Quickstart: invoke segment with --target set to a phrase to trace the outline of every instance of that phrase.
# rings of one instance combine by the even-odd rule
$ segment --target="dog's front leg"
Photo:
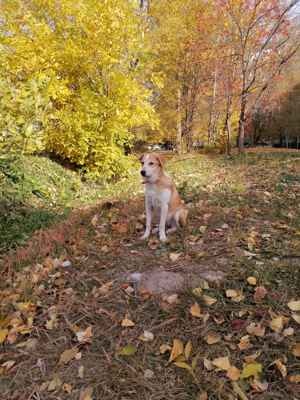
[[[164,202],[161,205],[160,223],[159,226],[159,239],[164,242],[165,241],[167,240],[166,235],[166,231],[165,233],[166,227],[166,223],[168,212],[168,203]]]
[[[151,203],[146,195],[145,200],[146,219],[146,228],[145,232],[141,238],[141,240],[143,240],[147,239],[150,235],[151,231],[152,215],[152,208]]]

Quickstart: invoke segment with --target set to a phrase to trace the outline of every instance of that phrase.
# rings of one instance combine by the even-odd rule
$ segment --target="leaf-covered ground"
[[[259,400],[300,399],[300,209],[300,152],[250,152],[244,156],[226,160],[212,156],[197,156],[171,160],[167,165],[190,209],[189,225],[185,231],[171,237],[167,244],[160,244],[153,238],[147,243],[136,240],[144,226],[142,196],[131,198],[130,192],[141,190],[137,172],[123,187],[124,195],[93,207],[74,211],[66,221],[46,230],[37,232],[29,243],[4,259],[1,298],[0,343],[0,398],[12,400],[32,399],[171,400],[255,399]],[[137,291],[135,287],[121,278],[128,272],[142,272],[161,267],[167,271],[184,273],[191,266],[225,272],[225,279],[218,283],[199,282],[199,287],[185,290],[177,296],[172,293],[160,297]]]

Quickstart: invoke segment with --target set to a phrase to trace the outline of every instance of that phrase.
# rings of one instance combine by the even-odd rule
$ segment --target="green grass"
[[[14,159],[0,157],[0,253],[25,243],[37,229],[43,228],[62,220],[68,215],[71,209],[87,205],[93,205],[99,200],[111,198],[125,200],[142,194],[143,190],[139,176],[138,165],[129,172],[128,177],[115,183],[105,184],[89,181],[83,181],[78,173],[67,169],[46,157],[31,156]],[[282,152],[250,153],[227,158],[215,155],[205,155],[201,154],[179,158],[175,156],[168,157],[166,168],[174,179],[182,196],[188,201],[194,201],[195,199],[214,191],[213,203],[223,207],[243,201],[245,203],[245,172],[249,166],[258,165],[262,171],[279,166],[282,168],[277,190],[284,191],[284,186],[293,183],[299,179],[285,171],[285,165],[297,160],[299,156],[298,152]],[[218,176],[216,180],[212,184],[212,177]]]

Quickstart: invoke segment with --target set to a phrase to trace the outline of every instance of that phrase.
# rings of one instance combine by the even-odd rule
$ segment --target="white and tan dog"
[[[146,239],[150,236],[152,220],[154,211],[158,210],[160,214],[158,231],[159,233],[159,239],[162,241],[166,241],[166,226],[167,228],[167,234],[176,231],[180,226],[184,226],[186,223],[188,211],[184,203],[181,199],[171,178],[164,173],[162,161],[159,155],[150,153],[148,154],[144,154],[140,159],[142,166],[141,173],[145,187],[146,228],[145,232],[141,239]]]

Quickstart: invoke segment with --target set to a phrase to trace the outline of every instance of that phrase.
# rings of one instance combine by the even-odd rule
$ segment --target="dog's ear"
[[[163,166],[163,161],[161,157],[159,156],[161,155],[156,154],[155,156],[157,160],[160,167],[162,168]]]
[[[139,161],[142,162],[143,162],[145,154],[143,154],[139,157]]]

